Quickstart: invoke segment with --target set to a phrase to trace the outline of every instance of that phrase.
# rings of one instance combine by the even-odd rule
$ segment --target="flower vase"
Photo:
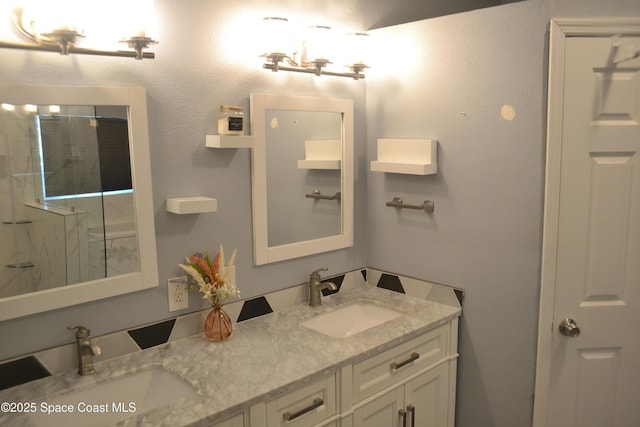
[[[233,330],[231,319],[224,309],[220,306],[214,306],[212,310],[208,315],[205,321],[205,333],[208,339],[213,342],[218,342],[227,340],[230,336]]]

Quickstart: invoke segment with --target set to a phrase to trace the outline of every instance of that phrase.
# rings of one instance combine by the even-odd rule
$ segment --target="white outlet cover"
[[[188,280],[187,276],[180,276],[168,279],[167,285],[169,312],[177,311],[188,308],[189,304],[188,297]]]

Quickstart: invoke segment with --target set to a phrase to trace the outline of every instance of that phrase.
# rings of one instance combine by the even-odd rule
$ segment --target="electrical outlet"
[[[188,308],[189,304],[188,299],[188,280],[187,276],[180,276],[168,279],[167,283],[169,312],[175,311]]]

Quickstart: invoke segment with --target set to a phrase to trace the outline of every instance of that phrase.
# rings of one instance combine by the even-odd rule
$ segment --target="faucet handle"
[[[328,271],[328,268],[321,268],[314,271],[310,274],[310,277],[315,278],[320,276],[319,272],[324,271]]]
[[[68,326],[67,329],[70,330],[76,330],[76,338],[84,338],[89,337],[90,333],[89,329],[83,326]]]

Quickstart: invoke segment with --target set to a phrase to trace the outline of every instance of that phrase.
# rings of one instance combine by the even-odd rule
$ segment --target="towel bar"
[[[422,210],[426,212],[426,213],[430,213],[434,212],[434,202],[430,200],[425,200],[422,205],[415,205],[405,204],[402,198],[398,197],[394,197],[392,201],[386,203],[386,206],[398,208],[403,209],[409,209]]]

